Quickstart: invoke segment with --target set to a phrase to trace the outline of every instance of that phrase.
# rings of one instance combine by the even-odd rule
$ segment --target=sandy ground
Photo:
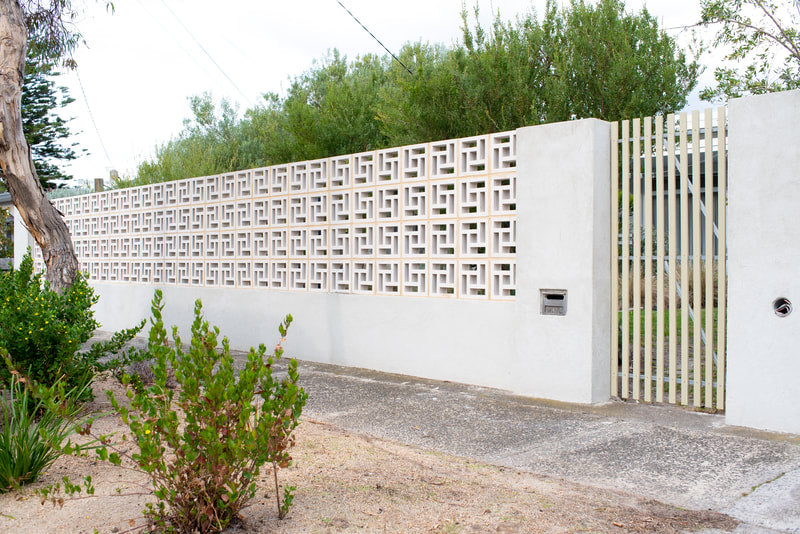
[[[278,520],[271,471],[262,473],[256,498],[242,511],[240,519],[225,532],[232,533],[334,533],[341,532],[396,533],[661,532],[694,532],[705,528],[731,532],[738,522],[718,513],[682,510],[636,496],[586,487],[564,481],[498,467],[345,431],[331,425],[306,419],[298,429],[293,466],[279,473],[280,483],[297,486],[294,504],[287,518]],[[151,497],[146,478],[140,473],[89,459],[61,458],[35,483],[16,492],[0,495],[0,533],[116,533],[140,531],[144,524],[141,510]],[[65,475],[76,481],[88,474],[93,477],[96,495],[67,499],[62,507],[41,504],[33,489],[60,481]],[[123,433],[127,430],[115,415],[107,415],[96,421],[94,431]],[[97,382],[96,390],[112,389],[120,393],[120,385],[112,379]],[[101,394],[89,408],[102,411],[110,407]]]

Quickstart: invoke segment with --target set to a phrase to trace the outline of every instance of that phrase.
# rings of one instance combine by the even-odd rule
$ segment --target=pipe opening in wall
[[[773,301],[773,309],[775,314],[779,317],[785,317],[789,315],[792,311],[792,304],[788,299],[783,297],[779,297]]]

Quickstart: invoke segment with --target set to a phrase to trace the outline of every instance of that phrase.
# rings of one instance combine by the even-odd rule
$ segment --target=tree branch
[[[758,35],[762,35],[773,41],[786,49],[789,53],[800,61],[800,52],[794,44],[791,38],[785,34],[785,32],[778,22],[768,13],[759,0],[753,0],[770,18],[782,34],[786,41],[764,29],[737,19],[724,17],[718,17],[714,20],[707,21],[710,23],[716,23],[731,24],[752,30]]]
[[[764,6],[762,0],[753,0],[780,31],[789,46],[785,45],[784,46],[788,51],[800,61],[800,50],[791,38],[787,35],[785,30],[770,12]]]

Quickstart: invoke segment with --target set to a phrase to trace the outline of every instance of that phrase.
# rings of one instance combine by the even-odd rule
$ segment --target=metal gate
[[[724,107],[713,110],[615,122],[612,129],[611,233],[612,237],[612,316],[611,387],[613,396],[647,402],[665,402],[714,411],[723,410],[725,405],[726,248],[725,223],[727,173],[726,122]]]

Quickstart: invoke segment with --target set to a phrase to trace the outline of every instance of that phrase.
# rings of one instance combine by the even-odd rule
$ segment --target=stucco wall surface
[[[245,349],[262,342],[269,345],[277,339],[277,323],[288,312],[296,318],[286,345],[288,352],[297,358],[494,387],[524,395],[578,403],[604,402],[609,398],[609,167],[609,124],[589,119],[517,130],[516,268],[518,284],[513,301],[348,294],[330,292],[232,288],[189,287],[178,284],[134,284],[93,282],[101,297],[96,313],[104,328],[115,330],[128,327],[148,315],[154,287],[161,287],[166,298],[165,322],[176,324],[187,337],[194,300],[201,298],[209,321],[219,326],[235,348]],[[541,315],[541,290],[566,290],[568,311],[565,316]]]
[[[800,434],[800,259],[800,228],[795,217],[800,205],[800,90],[781,93],[736,99],[729,103],[729,133],[728,263],[729,279],[727,404],[726,421],[731,424]],[[785,318],[774,314],[773,303],[779,297],[789,298],[795,310]]]

